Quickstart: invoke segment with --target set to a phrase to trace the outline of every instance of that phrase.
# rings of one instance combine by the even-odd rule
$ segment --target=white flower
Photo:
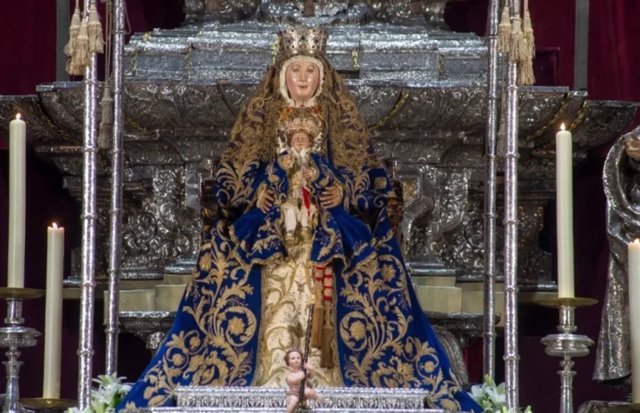
[[[126,378],[122,377],[117,377],[115,375],[100,375],[92,381],[98,384],[98,388],[91,391],[91,399],[90,406],[82,411],[75,407],[67,410],[67,413],[114,413],[116,407],[124,397],[131,390],[131,385],[121,382]]]
[[[496,385],[494,381],[489,376],[485,376],[483,384],[472,386],[470,396],[483,408],[483,412],[488,413],[517,413],[520,409],[508,409],[506,401],[506,395],[505,384]],[[531,407],[529,406],[525,409],[524,413],[532,413]]]

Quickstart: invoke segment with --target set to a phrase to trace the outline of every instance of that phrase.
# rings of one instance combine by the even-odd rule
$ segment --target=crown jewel
[[[326,31],[321,29],[307,28],[299,28],[297,29],[286,29],[280,32],[278,36],[279,37],[280,49],[284,56],[289,57],[300,55],[318,56],[324,53],[326,48],[326,43],[328,35]]]

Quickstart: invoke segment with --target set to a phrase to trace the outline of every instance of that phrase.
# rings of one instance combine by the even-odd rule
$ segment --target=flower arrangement
[[[483,413],[516,413],[514,409],[509,410],[507,406],[506,399],[505,384],[503,383],[497,385],[490,376],[485,376],[483,384],[472,386],[470,395],[483,409]],[[532,413],[531,407],[527,406],[523,413]]]
[[[100,375],[92,381],[98,384],[98,388],[91,391],[91,397],[90,406],[83,410],[76,407],[70,408],[66,413],[113,413],[118,405],[124,398],[131,388],[131,384],[123,383],[124,377],[117,377],[115,373],[112,375]]]

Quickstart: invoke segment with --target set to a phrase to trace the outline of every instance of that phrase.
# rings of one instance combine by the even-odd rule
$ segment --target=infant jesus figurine
[[[288,144],[279,156],[279,163],[289,176],[289,194],[281,206],[284,218],[285,240],[289,242],[293,242],[296,229],[300,228],[303,239],[310,240],[312,231],[312,221],[317,211],[310,189],[308,185],[317,175],[316,169],[310,165],[310,151],[312,150],[313,132],[303,127],[305,125],[295,125],[298,127],[289,127],[285,132]]]
[[[308,365],[305,365],[305,369],[302,368],[303,359],[301,351],[295,348],[289,350],[285,355],[285,364],[289,367],[290,371],[286,378],[287,386],[288,384],[287,397],[287,413],[293,413],[300,402],[300,389],[302,381],[304,380],[304,399],[312,399],[319,403],[321,399],[317,393],[309,384],[308,380],[303,379],[310,377],[312,372]]]

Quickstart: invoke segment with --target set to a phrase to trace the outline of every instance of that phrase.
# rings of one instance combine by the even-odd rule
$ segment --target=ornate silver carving
[[[123,278],[140,278],[140,274],[145,274],[144,278],[163,278],[165,266],[181,258],[187,260],[195,256],[199,234],[199,226],[196,212],[185,207],[183,202],[185,194],[184,173],[184,168],[157,168],[151,171],[151,182],[152,196],[144,195],[139,203],[125,207],[125,219],[123,233],[123,247],[124,253],[122,273]]]
[[[157,349],[171,326],[175,317],[175,312],[157,311],[150,312],[150,311],[141,312],[135,311],[121,311],[119,314],[119,322],[122,326],[122,331],[130,333],[143,340],[146,344],[146,348],[153,352]]]
[[[231,22],[245,19],[253,15],[256,11],[261,2],[260,0],[185,0],[183,7],[185,13],[186,21],[189,22],[204,20],[212,20],[222,22]]]
[[[443,246],[443,234],[452,231],[461,223],[466,207],[469,171],[455,172],[449,171],[445,172],[430,166],[424,165],[411,172],[411,166],[400,170],[400,177],[416,175],[417,184],[415,197],[404,205],[404,219],[402,223],[403,239],[410,241],[405,247],[414,275],[418,269],[415,262],[419,262],[422,275],[428,275],[424,271],[425,265],[440,273],[444,265],[441,258]]]
[[[389,411],[429,411],[423,409],[425,396],[429,393],[423,390],[403,389],[361,388],[317,388],[318,392],[322,395],[323,401],[320,409],[314,408],[313,411],[349,411],[353,409],[360,411],[382,410]],[[253,388],[241,387],[184,387],[176,389],[177,403],[179,407],[191,409],[196,408],[232,408],[259,409],[284,408],[286,401],[286,393],[284,388],[264,387]]]

